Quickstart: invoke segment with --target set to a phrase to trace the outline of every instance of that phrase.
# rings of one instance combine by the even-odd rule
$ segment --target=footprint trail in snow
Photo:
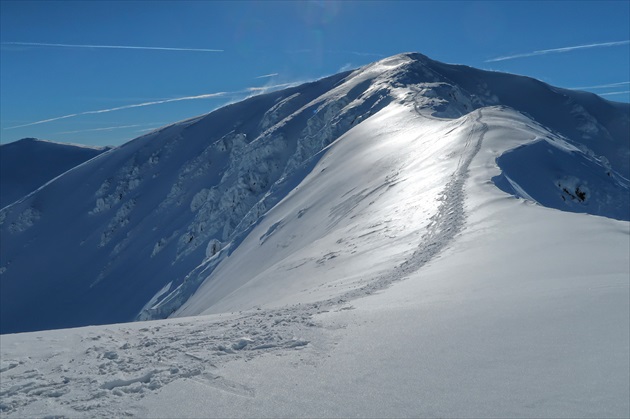
[[[53,331],[46,338],[36,337],[47,366],[46,372],[35,367],[42,361],[29,358],[3,359],[0,371],[0,412],[11,416],[30,404],[46,399],[63,415],[105,416],[134,414],[117,407],[120,398],[140,399],[146,394],[180,379],[189,379],[223,391],[246,397],[255,397],[255,389],[221,377],[218,373],[222,364],[237,359],[250,359],[263,353],[297,350],[325,345],[321,329],[314,318],[318,313],[352,308],[348,302],[377,292],[415,272],[447,247],[465,225],[464,188],[470,163],[478,152],[488,128],[481,120],[482,114],[480,109],[465,118],[476,116],[465,142],[464,153],[440,196],[440,203],[415,252],[392,272],[365,279],[363,285],[333,298],[315,303],[294,305],[278,309],[260,309],[233,315],[202,317],[185,322],[174,319],[141,324],[137,323],[80,335],[68,330]],[[76,344],[88,348],[80,356],[59,352],[57,342],[68,339],[80,340]]]

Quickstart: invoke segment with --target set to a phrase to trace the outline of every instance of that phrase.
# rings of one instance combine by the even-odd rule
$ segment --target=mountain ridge
[[[68,170],[112,148],[110,147],[87,146],[76,144],[63,143],[33,138],[25,138],[14,142],[0,145],[0,209],[23,197]]]
[[[452,138],[454,144],[463,143],[473,125],[465,117],[486,107],[513,119],[513,110],[523,116],[538,139],[557,145],[566,140],[575,146],[562,150],[589,159],[601,185],[626,192],[628,140],[623,131],[630,119],[630,107],[577,93],[567,92],[523,76],[499,75],[485,71],[439,63],[419,54],[400,54],[352,71],[338,74],[310,83],[258,96],[141,136],[62,176],[19,203],[1,211],[2,333],[30,330],[127,321],[137,318],[162,318],[181,308],[205,281],[209,285],[215,268],[228,271],[230,257],[263,221],[267,213],[291,196],[297,196],[300,185],[319,189],[311,180],[317,165],[332,154],[343,138],[353,138],[364,123],[390,114],[406,130],[434,138],[446,150],[439,138]],[[553,201],[549,206],[598,214],[599,209],[591,197],[588,203]],[[261,247],[282,227],[282,222],[260,236]],[[364,196],[353,191],[358,206],[351,206],[347,216],[362,208]],[[44,319],[25,308],[33,304],[51,315]],[[394,139],[396,130],[387,131],[388,120],[384,119],[372,131],[386,131]],[[518,195],[515,189],[498,180],[497,184],[507,192]],[[437,182],[425,199],[438,199]],[[463,152],[456,147],[437,159]],[[423,221],[415,227],[418,234],[429,226]],[[571,179],[572,194],[582,184]],[[533,192],[520,195],[541,202]],[[606,170],[616,175],[599,178]],[[28,262],[36,256],[38,267]],[[563,196],[562,186],[553,194]],[[617,210],[613,215],[628,219]],[[449,128],[459,136],[450,137]],[[229,291],[233,285],[220,285]]]

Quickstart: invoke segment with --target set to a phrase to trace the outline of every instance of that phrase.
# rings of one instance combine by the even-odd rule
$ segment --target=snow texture
[[[2,333],[167,317],[163,320],[1,335],[0,406],[3,416],[104,417],[629,417],[630,360],[628,169],[628,107],[589,95],[560,90],[531,79],[439,63],[418,54],[400,54],[353,71],[280,92],[255,97],[141,137],[76,168],[1,212]]]
[[[383,129],[385,108],[391,114],[394,105],[411,108],[425,117],[406,129],[428,129],[441,120],[455,123],[484,107],[499,105],[528,116],[530,125],[544,127],[544,143],[530,145],[528,140],[498,160],[504,174],[494,180],[502,190],[560,209],[628,220],[628,107],[588,95],[561,90],[532,79],[438,63],[418,54],[403,54],[312,83],[256,97],[156,131],[136,139],[74,169],[0,213],[2,312],[0,324],[2,333],[166,317],[181,308],[205,281],[228,290],[241,280],[252,282],[253,272],[229,285],[211,279],[215,270],[226,271],[226,259],[240,251],[243,242],[260,223],[266,226],[260,237],[275,222],[279,233],[288,220],[277,219],[267,222],[269,211],[296,191],[303,180],[315,184],[315,176],[330,180],[330,174],[315,168],[322,159],[330,158],[331,145],[340,141],[357,143],[341,165],[354,165],[356,181],[347,201],[329,200],[331,220],[346,220],[368,200],[387,191],[380,180],[366,190],[359,179],[375,179],[376,171],[359,161],[368,150],[351,132],[373,138],[364,145],[378,154],[379,146],[395,136],[396,127],[380,136],[371,136],[365,125],[378,116]],[[310,210],[317,198],[301,188],[301,222],[316,224],[323,213]],[[302,261],[335,256],[340,265],[346,262],[332,242],[326,245],[332,249],[321,255],[307,255],[307,240],[332,238],[325,234],[301,240]],[[394,183],[403,178],[395,160],[412,153],[392,149],[387,168],[377,173]],[[521,161],[532,160],[536,176],[529,177]],[[341,190],[333,179],[325,186],[330,193]],[[458,150],[436,149],[436,159]],[[365,265],[368,259],[380,263],[366,252],[355,252],[368,258],[356,264]],[[438,181],[425,199],[430,203],[438,188]],[[537,159],[552,151],[558,153],[558,158]],[[34,305],[49,315],[43,316],[27,308]],[[147,303],[159,293],[162,297],[147,309]],[[342,180],[351,172],[335,171]],[[402,141],[399,147],[411,149],[411,145]],[[269,246],[272,231],[262,244]],[[338,228],[362,228],[345,224]],[[170,282],[168,293],[161,291]],[[426,215],[435,209],[426,207]]]

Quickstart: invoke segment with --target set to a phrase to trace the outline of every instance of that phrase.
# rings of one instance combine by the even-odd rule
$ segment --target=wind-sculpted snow
[[[492,179],[499,188],[511,194],[537,202],[545,206],[566,211],[587,213],[626,221],[630,220],[630,181],[615,171],[604,161],[585,155],[581,150],[550,136],[515,149],[498,158],[497,163],[503,174]]]
[[[468,168],[481,146],[487,127],[481,120],[483,114],[479,111],[464,118],[459,125],[468,129],[461,157],[439,197],[440,204],[411,256],[394,270],[372,278],[366,278],[361,286],[333,298],[306,304],[295,304],[276,309],[260,309],[229,315],[223,320],[218,316],[183,322],[177,320],[111,329],[101,328],[89,333],[76,334],[71,330],[50,332],[39,344],[47,348],[42,356],[46,363],[46,371],[41,370],[41,360],[16,357],[3,357],[0,394],[2,398],[0,409],[9,416],[32,408],[31,404],[49,400],[52,412],[70,416],[113,416],[134,414],[119,405],[124,406],[173,382],[184,379],[191,380],[222,391],[244,397],[256,397],[255,389],[223,377],[217,372],[224,363],[238,359],[252,359],[256,356],[275,351],[282,353],[307,347],[314,338],[320,348],[326,344],[315,316],[322,313],[352,309],[351,301],[382,289],[416,271],[446,247],[463,228],[465,220],[463,188],[468,175]],[[57,351],[56,342],[67,339],[80,341],[75,344],[87,348],[80,358],[69,358],[67,354]],[[275,223],[260,239],[264,241],[279,226]],[[359,199],[376,199],[376,193],[367,193]],[[326,255],[319,263],[335,258],[334,252]],[[391,180],[385,184],[385,189],[396,184]],[[355,200],[344,212],[359,204]],[[11,343],[3,349],[11,350]],[[342,208],[332,208],[334,213]]]
[[[430,60],[430,69],[466,93],[475,106],[506,106],[523,113],[555,134],[568,140],[588,154],[598,159],[604,158],[608,160],[611,168],[630,180],[630,104],[607,101],[594,94],[557,88],[528,77],[478,70],[464,66],[450,65]],[[418,66],[426,61],[418,60]]]
[[[388,103],[384,82],[361,77],[357,80],[344,73],[302,87],[252,98],[201,117],[170,126],[125,144],[98,161],[91,162],[15,206],[2,211],[2,282],[2,332],[132,320],[159,289],[170,282],[174,291],[204,259],[210,242],[214,251],[237,246],[239,238],[303,178],[321,155],[320,151],[357,123],[376,113]],[[27,308],[34,304],[51,315],[43,317]],[[37,265],[30,262],[34,253],[40,254]],[[111,310],[112,298],[117,299],[115,312]],[[62,299],[67,306],[57,306]]]
[[[233,417],[349,417],[362,416],[397,417],[628,417],[628,222],[558,211],[580,212],[585,205],[601,216],[620,218],[628,185],[614,156],[599,154],[567,132],[596,136],[601,150],[623,150],[623,140],[613,129],[624,124],[612,113],[603,119],[590,112],[599,100],[589,96],[581,111],[592,128],[549,127],[517,109],[497,104],[506,91],[473,70],[440,65],[414,54],[393,57],[317,84],[259,97],[170,127],[131,142],[93,163],[78,167],[0,215],[2,226],[2,326],[43,324],[37,317],[48,310],[55,325],[77,316],[87,322],[122,320],[173,317],[162,320],[0,336],[0,414],[9,417]],[[38,242],[58,222],[72,218],[71,231],[53,236],[59,252]],[[539,88],[553,96],[554,90],[530,79],[516,78],[525,93]],[[56,206],[48,200],[70,190],[84,198]],[[4,294],[8,293],[38,309],[30,315]],[[78,298],[100,310],[100,317],[73,301]],[[463,72],[482,85],[455,83]],[[21,280],[32,291],[22,294],[9,274]],[[78,278],[75,283],[64,282],[48,271]],[[36,264],[18,260],[32,255],[40,249]],[[558,119],[564,124],[574,116],[571,111]],[[541,176],[532,176],[533,160]]]
[[[485,174],[480,178],[479,167],[486,171],[502,135],[511,134],[514,142],[522,142],[530,132],[545,133],[540,127],[535,131],[527,131],[528,118],[500,107],[494,107],[478,110],[455,120],[448,120],[432,117],[409,102],[408,106],[389,109],[381,117],[398,123],[394,125],[399,132],[414,132],[408,128],[422,124],[426,130],[415,132],[418,137],[401,134],[389,144],[381,144],[382,159],[387,159],[388,152],[406,140],[410,144],[417,143],[417,149],[410,148],[411,157],[399,159],[395,172],[380,178],[379,182],[367,183],[362,191],[354,190],[350,182],[350,193],[342,191],[340,203],[326,207],[325,213],[330,217],[326,222],[320,219],[320,229],[328,228],[336,238],[337,248],[326,248],[316,260],[299,262],[313,271],[329,268],[338,261],[347,261],[349,253],[366,250],[371,242],[375,247],[389,241],[395,248],[397,240],[403,239],[407,246],[397,254],[381,248],[388,258],[394,254],[396,263],[387,263],[385,271],[372,267],[357,280],[345,285],[336,278],[342,290],[327,298],[318,293],[315,301],[289,303],[276,308],[263,307],[214,315],[136,323],[3,336],[0,370],[0,407],[2,414],[10,418],[45,414],[64,417],[94,417],[155,416],[159,407],[150,407],[155,403],[170,403],[172,399],[156,402],[176,394],[177,405],[160,414],[166,416],[176,414],[183,417],[214,416],[266,416],[291,409],[284,405],[298,403],[294,397],[305,397],[311,387],[321,381],[329,394],[332,387],[343,393],[332,399],[336,407],[340,397],[348,404],[339,416],[348,416],[352,413],[372,411],[374,404],[383,403],[388,406],[378,413],[385,416],[401,416],[405,412],[409,413],[408,404],[412,403],[418,416],[427,416],[437,408],[446,416],[461,409],[470,409],[469,400],[459,401],[459,390],[452,394],[450,388],[459,389],[456,385],[465,376],[484,387],[479,391],[484,394],[476,401],[474,412],[492,412],[498,416],[513,410],[520,412],[526,411],[538,416],[549,414],[556,416],[564,406],[540,402],[542,407],[531,406],[537,395],[538,385],[548,386],[547,378],[540,375],[539,366],[529,358],[551,359],[554,366],[558,362],[554,357],[568,352],[566,347],[559,352],[554,350],[560,343],[554,340],[546,341],[546,329],[536,322],[533,333],[521,325],[531,320],[520,311],[523,307],[513,308],[520,317],[506,319],[507,326],[500,322],[505,310],[501,304],[503,291],[480,295],[479,288],[486,293],[490,287],[478,278],[494,278],[494,287],[516,286],[517,293],[509,289],[510,303],[523,304],[520,299],[526,300],[526,310],[533,300],[538,298],[544,303],[552,297],[564,301],[552,284],[567,289],[564,282],[557,284],[549,278],[541,281],[545,286],[535,286],[535,294],[527,286],[527,272],[514,272],[520,279],[515,282],[502,276],[497,277],[495,271],[501,271],[504,267],[484,266],[483,273],[462,274],[461,270],[475,265],[469,259],[464,268],[454,268],[453,272],[465,278],[460,280],[464,285],[473,280],[464,293],[472,293],[474,298],[468,300],[456,294],[461,300],[452,301],[446,307],[447,319],[456,314],[461,303],[471,310],[453,323],[486,313],[484,327],[466,331],[467,323],[458,326],[448,323],[452,327],[459,327],[456,333],[447,328],[439,335],[436,329],[421,339],[406,335],[416,330],[432,329],[433,324],[440,315],[431,302],[436,299],[449,301],[449,295],[458,291],[447,287],[436,295],[424,294],[407,298],[421,298],[416,302],[401,301],[402,307],[393,306],[387,298],[399,298],[384,295],[393,283],[408,279],[405,283],[414,282],[419,290],[429,289],[454,276],[448,271],[441,276],[442,280],[436,280],[434,272],[422,269],[435,262],[437,257],[452,249],[458,239],[468,228],[470,191],[482,195],[473,197],[476,206],[483,202],[483,212],[476,208],[477,215],[493,219],[498,192],[488,193],[489,177]],[[398,400],[408,396],[418,397],[418,391],[413,387],[409,388],[408,374],[417,375],[416,380],[426,384],[426,389],[421,393],[422,401],[408,399],[403,404],[383,400],[379,395],[383,389],[365,384],[366,377],[349,377],[349,381],[356,380],[354,385],[363,390],[374,392],[376,400],[370,402],[370,408],[360,407],[367,401],[361,396],[359,405],[352,405],[353,388],[339,388],[339,377],[333,374],[318,379],[302,388],[292,382],[308,378],[313,371],[325,370],[338,362],[332,355],[363,359],[363,350],[373,357],[374,347],[394,353],[403,353],[414,361],[406,365],[396,364],[396,359],[388,359],[386,368],[378,363],[369,364],[369,375],[386,376],[388,389],[391,385],[399,386],[389,390],[398,394]],[[299,204],[299,192],[295,192],[268,214],[269,220],[263,220],[260,225],[250,231],[249,240],[256,239],[259,249],[282,242],[293,222],[308,223],[309,217],[320,212],[315,202],[308,208]],[[495,375],[502,377],[501,373],[510,374],[512,386],[524,380],[529,393],[520,392],[516,401],[511,399],[497,407],[490,402],[498,396],[483,391],[501,385],[494,380]],[[369,123],[365,131],[351,132],[347,141],[332,145],[330,152],[342,159],[348,149],[354,149],[359,137],[371,147],[379,144],[368,136],[356,135],[374,131]],[[484,350],[491,350],[493,345],[503,345],[493,354],[484,354],[489,362],[482,362],[481,367],[468,359],[478,355],[480,343],[472,337],[478,334],[491,337]],[[236,365],[250,372],[248,365],[252,363],[254,372],[262,365],[267,365],[264,375],[264,385],[252,384],[252,377],[234,373],[230,367]],[[531,350],[539,352],[528,355],[528,365],[533,365],[537,382],[532,383],[526,378],[512,376],[515,369],[522,373],[518,364]],[[296,409],[306,416],[325,416],[331,402],[313,396],[314,410],[302,411],[299,403]],[[371,306],[366,297],[375,298],[377,293],[386,300],[387,311],[372,313],[365,310],[365,305]],[[274,217],[284,214],[283,207],[291,205],[300,207],[292,221],[285,215],[281,221],[272,221]],[[625,405],[613,395],[611,399],[617,402],[613,407],[599,407],[596,411],[618,413],[623,411]],[[325,169],[323,173],[334,170],[335,157],[321,158],[317,168]],[[432,193],[419,194],[412,186],[422,180],[430,184]],[[583,393],[562,385],[563,392],[554,394],[558,397],[577,397]],[[582,323],[593,319],[574,318],[570,313],[569,336]],[[379,207],[387,208],[398,216],[399,220],[380,218]],[[428,376],[432,380],[446,380],[448,386],[435,389],[426,381]],[[363,229],[353,228],[348,219],[370,221]],[[216,403],[230,410],[197,410],[194,406],[212,406]],[[474,302],[483,297],[491,302],[493,308],[475,306]],[[561,317],[557,310],[558,301],[552,300],[553,311],[539,316]],[[439,356],[441,350],[446,350],[450,354],[456,351],[463,361],[456,357],[444,359]],[[389,325],[386,317],[392,311],[401,324]],[[246,299],[255,296],[244,284],[239,290]],[[609,238],[617,236],[614,222],[608,220]],[[334,349],[339,345],[353,348],[348,356]],[[272,408],[259,406],[270,403],[270,393],[272,401],[282,396],[283,404],[272,404]],[[592,405],[593,401],[582,401],[575,412],[580,413],[587,406]],[[351,340],[358,336],[364,336],[356,344],[344,339],[348,328]],[[410,118],[406,114],[415,114],[414,122],[404,126],[399,121]],[[517,352],[515,360],[511,345],[530,345]],[[441,157],[442,161],[427,169],[426,162],[433,161],[436,155]],[[437,362],[438,375],[425,366],[432,361]],[[383,335],[398,336],[398,340],[382,341],[377,340]],[[500,327],[499,343],[491,332],[494,327]],[[493,249],[504,257],[514,249]],[[388,325],[385,333],[382,325],[373,323],[377,317]],[[415,223],[408,217],[424,215],[425,219]],[[471,167],[476,162],[477,177],[471,179]],[[428,410],[422,410],[416,404],[433,403]],[[376,162],[368,162],[367,166],[377,166],[384,161],[373,157]],[[301,190],[307,189],[310,184],[308,176],[301,185]],[[579,348],[578,353],[595,350],[586,345]],[[433,153],[425,151],[431,141],[435,142]],[[467,368],[457,369],[450,364],[460,365],[465,361]],[[475,227],[476,231],[489,229],[488,224]],[[290,267],[288,271],[300,272],[298,264]],[[573,284],[575,280],[569,271],[567,282]],[[493,327],[487,327],[487,317],[494,320]],[[438,350],[444,339],[452,343]],[[392,383],[391,376],[400,377],[403,381]],[[516,199],[502,197],[503,205]],[[415,317],[406,317],[411,306]],[[396,368],[404,368],[409,374],[397,372]],[[509,266],[518,260],[509,260],[503,263]],[[577,287],[578,297],[586,287]],[[456,138],[461,141],[440,141],[439,137],[447,140]],[[378,357],[387,359],[388,353],[381,353]],[[490,371],[490,383],[483,373]],[[475,248],[477,244],[468,243],[465,247]],[[618,358],[618,351],[612,349],[611,354]],[[561,378],[555,377],[552,382],[555,386]],[[491,137],[491,145],[485,145],[487,137]],[[248,256],[256,261],[256,251]],[[251,404],[254,410],[241,410]],[[599,347],[591,343],[600,357]],[[400,208],[391,205],[400,200]],[[518,259],[528,258],[517,252]],[[461,242],[456,252],[463,252]],[[410,203],[420,206],[415,211]],[[450,395],[443,401],[445,390]],[[343,231],[347,233],[341,237],[336,234]],[[468,333],[462,338],[456,337],[461,333]],[[568,361],[572,372],[576,367]],[[424,384],[412,383],[420,389]],[[328,275],[334,275],[334,270],[328,270]],[[192,388],[194,393],[190,394],[185,390]],[[242,245],[247,246],[249,242],[246,238]],[[588,288],[588,295],[594,292],[592,288]],[[518,404],[523,399],[526,407]],[[427,202],[418,202],[420,196]],[[285,264],[294,263],[286,258]],[[345,369],[344,360],[339,367]],[[595,367],[602,368],[598,360]],[[512,387],[502,390],[509,393]],[[265,284],[273,287],[274,283],[269,282]],[[236,251],[231,257],[239,257]],[[321,183],[326,184],[326,179],[321,179]],[[613,382],[618,382],[618,373]],[[277,366],[281,372],[274,372]],[[482,149],[485,153],[479,158]],[[356,311],[361,313],[347,315]],[[324,282],[329,288],[331,283]],[[525,290],[527,295],[520,295]],[[564,311],[568,306],[561,306]],[[144,410],[149,406],[149,413]],[[486,250],[484,254],[493,253]],[[208,258],[215,257],[218,252]]]
[[[509,120],[514,114],[524,115],[536,129],[579,149],[589,169],[583,173],[567,169],[549,176],[561,205],[548,204],[506,165],[504,188],[506,181],[521,194],[545,205],[579,211],[584,205],[601,215],[617,217],[625,202],[612,192],[623,189],[628,175],[628,107],[585,94],[556,89],[532,79],[442,64],[418,54],[400,54],[361,68],[289,89],[258,96],[149,133],[69,171],[17,203],[0,211],[0,329],[2,333],[159,318],[175,315],[241,310],[259,306],[279,306],[297,300],[308,303],[334,297],[374,282],[374,272],[387,276],[392,265],[421,266],[409,258],[423,238],[435,241],[434,251],[418,250],[417,261],[433,257],[463,228],[461,187],[466,169],[455,177],[451,164],[461,157],[460,168],[465,168],[475,140],[465,149],[468,140],[483,137],[484,123],[480,113],[491,107]],[[598,175],[610,168],[611,180],[596,186],[589,177]]]
[[[235,250],[228,249],[230,257],[214,256],[198,269],[198,277],[206,280],[199,289],[174,316],[217,313],[260,306],[273,307],[289,301],[300,301],[302,309],[310,305],[335,304],[375,292],[415,271],[446,247],[464,226],[464,186],[468,166],[478,151],[487,129],[480,110],[454,120],[431,117],[404,93],[400,91],[403,105],[387,108],[381,116],[391,122],[391,127],[378,129],[378,117],[351,131],[337,143],[333,144],[328,153],[299,187],[268,213]],[[186,294],[185,284],[178,292],[165,298],[165,302]],[[319,199],[314,203],[310,197],[313,187],[317,187]],[[408,151],[404,157],[398,151],[401,147]],[[345,161],[351,169],[343,168],[339,161]],[[205,270],[210,265],[213,275]],[[344,170],[347,177],[338,177]]]
[[[488,127],[482,120],[482,112],[478,111],[467,116],[465,120],[475,120],[470,125],[469,131],[465,138],[464,146],[455,171],[451,176],[444,189],[438,196],[439,205],[435,214],[429,217],[429,223],[421,237],[417,247],[410,257],[390,271],[373,278],[366,279],[360,287],[347,292],[338,297],[313,304],[313,308],[328,307],[333,307],[382,290],[390,285],[407,277],[418,270],[447,247],[456,236],[461,232],[465,225],[466,215],[464,207],[466,197],[464,191],[465,183],[468,177],[468,169],[473,159],[479,151]]]

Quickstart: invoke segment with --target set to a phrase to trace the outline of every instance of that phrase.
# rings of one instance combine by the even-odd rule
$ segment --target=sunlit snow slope
[[[0,211],[1,333],[229,311],[350,298],[373,292],[419,268],[444,250],[465,225],[465,184],[467,169],[489,131],[505,133],[505,146],[495,157],[500,170],[489,181],[508,193],[557,209],[628,220],[629,105],[609,102],[594,95],[558,89],[532,79],[438,63],[418,54],[401,54],[353,71],[282,91],[257,96],[197,118],[175,124],[136,139],[66,173],[17,204]],[[485,118],[490,113],[497,122],[490,128]]]
[[[630,225],[628,218],[628,163],[628,106],[608,102],[589,94],[562,91],[530,79],[437,63],[417,54],[403,54],[315,83],[255,98],[140,138],[72,170],[2,213],[2,331],[92,322],[170,317],[162,320],[0,335],[0,412],[7,417],[588,417],[628,417],[630,413]]]

